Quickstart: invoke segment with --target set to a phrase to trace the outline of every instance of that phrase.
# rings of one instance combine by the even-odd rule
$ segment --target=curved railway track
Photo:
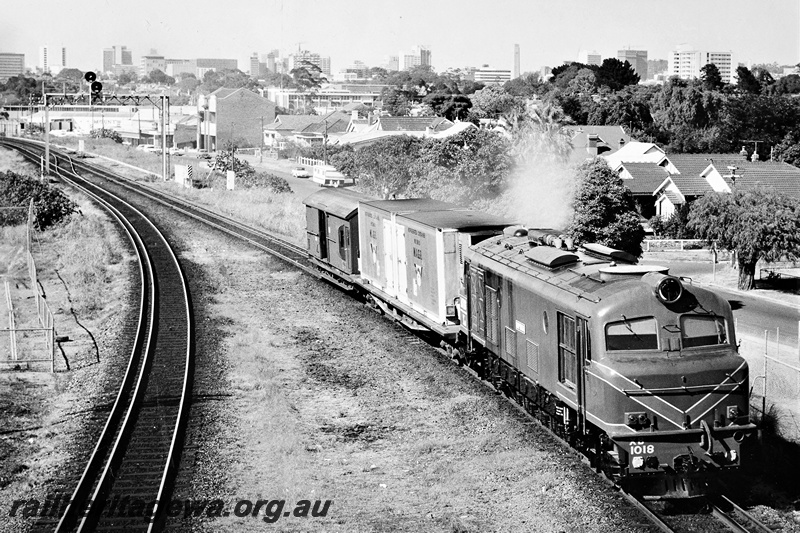
[[[150,186],[121,177],[110,171],[72,159],[51,149],[51,156],[63,165],[67,160],[76,169],[91,173],[104,181],[136,193],[237,238],[241,239],[317,277],[325,279],[346,289],[350,288],[317,269],[307,260],[305,250],[265,230],[252,227],[239,221],[204,208]],[[760,533],[771,532],[769,528],[724,496],[719,496],[716,503],[708,502],[709,513],[702,515],[708,526],[704,526],[703,531],[726,531]],[[698,530],[670,526],[671,520],[652,508],[649,502],[622,491],[623,496],[630,502],[637,515],[630,518],[631,522],[639,525],[642,531],[649,530],[667,532]],[[0,143],[19,150],[31,148],[32,143],[19,140],[0,139]],[[419,338],[410,334],[410,342],[421,342]],[[515,403],[526,416],[537,419]],[[466,369],[476,377],[480,379],[472,370]],[[440,350],[444,355],[448,355],[444,350]]]
[[[59,532],[74,531],[155,531],[161,528],[179,460],[188,411],[191,386],[193,345],[193,323],[188,288],[178,260],[164,236],[148,218],[132,205],[79,175],[68,157],[55,155],[55,172],[63,180],[87,194],[112,214],[124,227],[141,261],[142,302],[136,339],[122,384],[103,431],[58,523],[39,522],[36,529],[54,529]],[[25,143],[2,142],[17,149],[28,159],[38,161],[38,150]],[[142,502],[143,506],[134,513],[134,502]]]

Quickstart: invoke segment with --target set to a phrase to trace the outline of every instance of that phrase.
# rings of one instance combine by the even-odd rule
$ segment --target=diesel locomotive
[[[350,190],[325,189],[306,198],[307,250],[321,277],[362,295],[373,307],[416,330],[435,335],[447,352],[512,398],[584,454],[600,469],[624,488],[645,497],[686,498],[705,495],[716,478],[741,466],[743,449],[755,440],[758,428],[749,421],[748,366],[738,354],[730,304],[716,294],[668,274],[667,268],[637,264],[637,257],[592,242],[569,248],[550,230],[525,228],[493,216],[429,199],[378,200]]]

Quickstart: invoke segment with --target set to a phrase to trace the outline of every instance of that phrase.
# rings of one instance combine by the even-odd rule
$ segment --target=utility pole
[[[42,87],[42,91],[44,100],[45,116],[45,173],[43,177],[50,175],[50,161],[49,156],[50,152],[49,117],[49,108],[47,104],[47,94],[46,94],[44,82],[43,81]]]
[[[327,160],[327,142],[328,138],[327,127],[327,119],[325,119],[324,121],[324,125],[323,148],[323,160],[325,165],[327,165],[328,161]]]
[[[264,140],[263,136],[264,124],[264,118],[262,114],[261,119],[260,141],[260,162],[263,162]]]

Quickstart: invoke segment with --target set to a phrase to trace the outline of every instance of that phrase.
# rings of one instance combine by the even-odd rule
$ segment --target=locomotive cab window
[[[658,339],[656,323],[654,317],[628,319],[624,317],[622,321],[614,322],[607,324],[605,329],[606,343],[606,350],[611,351],[634,350],[654,350],[658,349]]]
[[[711,315],[683,315],[680,320],[681,326],[681,335],[683,348],[690,348],[702,346],[708,346],[728,344],[726,329],[726,320],[722,317]]]

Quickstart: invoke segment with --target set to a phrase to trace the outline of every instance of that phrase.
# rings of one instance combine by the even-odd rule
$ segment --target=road
[[[712,290],[724,296],[731,304],[740,334],[745,334],[762,338],[764,330],[770,330],[770,338],[774,339],[776,329],[780,329],[780,336],[783,342],[797,346],[798,338],[798,321],[800,321],[800,309],[787,304],[780,304],[775,297],[768,299],[736,291],[728,290],[718,286],[712,286]],[[670,267],[670,274],[683,277],[696,278],[702,275],[709,275],[712,271],[712,264],[708,262],[695,262],[677,261],[667,262],[655,260],[649,258],[643,263],[656,264]]]

